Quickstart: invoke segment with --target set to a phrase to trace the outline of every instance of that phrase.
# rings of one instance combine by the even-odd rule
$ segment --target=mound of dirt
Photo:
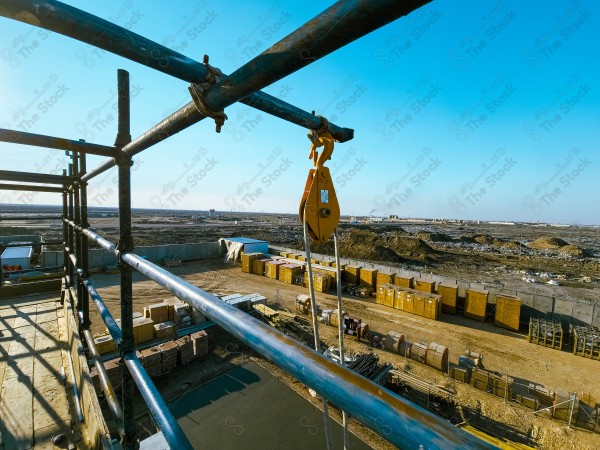
[[[541,250],[555,250],[570,244],[560,238],[554,237],[545,236],[539,238],[532,242],[528,244],[529,249],[530,248]]]
[[[385,239],[385,245],[399,255],[404,257],[421,261],[427,261],[436,251],[428,245],[421,239],[416,237],[401,236],[396,234],[390,236]]]
[[[452,237],[444,233],[440,233],[434,232],[435,233],[427,232],[422,232],[415,235],[415,237],[420,239],[424,241],[439,242],[451,242],[453,241]]]
[[[376,233],[364,229],[354,228],[348,228],[340,237],[340,255],[345,258],[394,263],[404,262],[410,260],[423,262],[431,260],[431,256],[438,253],[421,239],[405,235],[400,232],[392,232],[383,237]],[[333,255],[334,251],[333,242],[315,243],[311,244],[312,252]],[[296,248],[304,248],[300,242]]]
[[[493,246],[497,247],[501,247],[513,249],[517,249],[520,247],[520,243],[517,241],[506,241],[499,239],[494,239],[492,243]]]
[[[569,244],[564,246],[560,247],[559,251],[562,253],[566,253],[572,256],[579,257],[587,256],[587,252],[583,249],[582,248],[575,245]]]

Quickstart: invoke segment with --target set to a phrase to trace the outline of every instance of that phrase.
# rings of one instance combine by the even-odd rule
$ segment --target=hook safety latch
[[[324,166],[325,162],[331,158],[334,147],[333,137],[328,133],[320,133],[318,139],[311,139],[311,146],[309,158],[313,160],[315,168],[310,169],[299,209],[300,220],[307,223],[309,234],[314,241],[326,242],[337,227],[340,217],[340,210],[331,175],[328,168]],[[316,151],[319,147],[324,147],[321,152]]]

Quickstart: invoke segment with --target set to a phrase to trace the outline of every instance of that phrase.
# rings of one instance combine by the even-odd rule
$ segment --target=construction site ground
[[[473,321],[460,316],[443,314],[440,320],[434,321],[375,304],[374,298],[366,299],[344,296],[345,311],[367,322],[372,330],[386,334],[389,330],[401,333],[411,342],[436,342],[450,348],[450,362],[456,362],[459,355],[469,350],[483,354],[486,368],[509,376],[523,384],[536,383],[552,390],[560,389],[566,392],[589,393],[596,398],[600,398],[600,384],[597,378],[600,368],[600,362],[576,356],[566,351],[558,351],[528,343],[525,332],[517,333],[495,327],[493,323]],[[548,449],[600,449],[600,435],[567,427],[566,423],[550,419],[548,412],[534,415],[532,411],[513,402],[509,402],[450,379],[442,372],[388,351],[373,348],[369,343],[347,338],[345,342],[348,352],[375,352],[382,362],[388,362],[400,369],[407,368],[414,373],[438,384],[456,389],[456,400],[469,411],[475,411],[495,425],[496,433],[506,429],[507,436],[521,435],[531,437],[531,442]],[[206,358],[193,363],[157,380],[157,384],[167,401],[176,399],[189,390],[237,367],[252,358],[278,376],[294,389],[315,404],[321,403],[312,397],[304,386],[242,345],[222,330],[211,331],[210,355]],[[295,312],[294,304],[297,294],[307,294],[308,289],[253,274],[242,273],[239,265],[225,264],[220,259],[188,262],[171,270],[189,282],[209,292],[236,293],[244,294],[258,292],[268,297],[268,302]],[[153,282],[134,272],[134,311],[142,311],[145,305],[160,302],[172,296]],[[94,281],[100,293],[115,316],[119,318],[119,275],[95,274]],[[374,448],[394,448],[379,437],[353,422],[350,429]],[[320,325],[321,340],[328,345],[337,345],[337,328]],[[337,299],[333,294],[317,294],[318,304],[325,309],[336,309]],[[92,315],[92,331],[97,334],[104,333],[104,325],[94,309]],[[148,434],[154,431],[140,401],[140,422]],[[309,318],[305,317],[308,326]]]

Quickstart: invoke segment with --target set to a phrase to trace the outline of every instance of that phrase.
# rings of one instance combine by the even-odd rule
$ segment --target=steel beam
[[[103,156],[114,156],[115,148],[113,147],[95,144],[85,142],[30,133],[0,128],[0,141],[4,142],[56,149],[61,150],[72,151]]]
[[[78,40],[113,53],[188,82],[200,83],[206,81],[207,69],[203,64],[119,26],[81,10],[54,0],[41,0],[34,2],[26,0],[4,0],[0,5],[0,15],[40,27]],[[319,118],[303,110],[263,92],[254,92],[240,102],[264,112],[309,129],[318,129],[321,123]],[[353,130],[330,124],[333,137],[341,143],[353,138]]]
[[[76,179],[72,176],[68,176],[49,174],[14,171],[0,170],[0,180],[6,181],[23,182],[35,183],[54,184],[59,184],[72,183]]]

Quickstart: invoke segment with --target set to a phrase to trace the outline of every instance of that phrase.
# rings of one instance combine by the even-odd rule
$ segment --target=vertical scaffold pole
[[[74,205],[73,184],[70,184],[68,191],[68,220],[72,222],[74,219],[74,210],[73,212]],[[74,230],[72,226],[68,226],[68,240],[69,254],[74,252]],[[69,268],[69,288],[74,286],[75,269],[70,261],[68,264]],[[68,166],[68,175],[72,177],[74,173],[74,168],[72,162]]]
[[[80,316],[82,308],[82,296],[85,289],[82,282],[81,278],[77,276],[77,269],[81,267],[81,234],[77,228],[73,227],[72,231],[74,235],[74,252],[76,259],[77,267],[74,268],[74,281],[76,286],[77,300],[76,308],[77,314],[77,322],[79,326],[79,333],[82,333]],[[79,182],[74,180],[72,187],[74,202],[74,222],[77,227],[81,227],[80,195]],[[71,153],[73,168],[73,174],[76,178],[80,176],[79,169],[79,153],[75,151]]]
[[[69,256],[67,250],[68,244],[68,240],[69,232],[67,223],[64,221],[68,219],[68,194],[67,190],[68,186],[65,182],[63,185],[63,192],[62,196],[63,208],[62,212],[63,220],[63,243],[64,275],[70,277],[70,261]],[[62,175],[64,176],[68,175],[66,169],[63,169]]]
[[[120,230],[118,248],[120,255],[133,250],[133,245],[131,219],[131,157],[122,151],[123,147],[131,141],[130,124],[129,75],[127,71],[118,69],[118,131],[115,143],[117,150],[116,160],[118,168],[119,218]],[[130,266],[123,262],[119,255],[121,300],[121,319],[122,339],[120,351],[122,357],[126,354],[134,351],[132,292],[132,270]],[[135,383],[125,364],[122,364],[122,392],[123,428],[122,445],[124,449],[133,449],[138,448],[134,406]]]
[[[89,228],[88,218],[87,187],[87,182],[80,179],[86,172],[86,153],[80,152],[79,173],[80,207],[81,208],[80,219],[81,227],[85,229]],[[80,250],[81,260],[80,267],[82,270],[84,278],[89,276],[89,246],[87,237],[81,233],[80,236],[80,240],[81,252]],[[82,293],[82,325],[81,323],[83,329],[89,329],[90,324],[89,313],[89,294],[86,288],[83,286]]]

